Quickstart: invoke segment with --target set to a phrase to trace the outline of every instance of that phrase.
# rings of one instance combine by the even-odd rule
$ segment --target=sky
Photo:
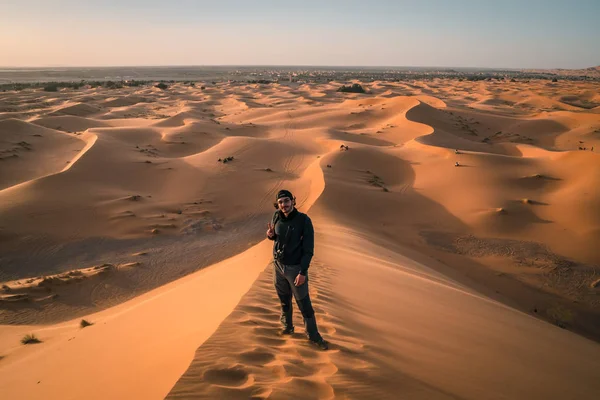
[[[506,0],[502,1],[480,0],[362,0],[215,0],[211,1],[173,0],[166,1],[146,0],[95,1],[91,0],[0,0],[0,67],[216,65],[413,66],[434,67],[545,68],[585,68],[600,65],[600,0]]]

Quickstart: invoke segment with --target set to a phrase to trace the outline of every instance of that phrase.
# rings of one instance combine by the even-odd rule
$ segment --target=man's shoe
[[[328,350],[329,347],[327,342],[322,338],[320,338],[316,340],[312,340],[311,338],[310,342],[314,344],[322,350]]]
[[[292,326],[293,327],[288,327],[284,328],[281,332],[281,335],[290,335],[294,333],[294,327]]]

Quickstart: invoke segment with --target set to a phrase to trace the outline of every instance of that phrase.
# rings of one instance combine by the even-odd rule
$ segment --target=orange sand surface
[[[445,399],[596,399],[600,389],[600,84],[591,82],[433,80],[364,83],[367,94],[337,93],[340,83],[310,84],[177,83],[164,90],[153,87],[64,89],[54,94],[32,89],[0,94],[0,397],[10,399],[310,398]],[[278,301],[272,284],[271,243],[263,238],[276,192],[285,187],[297,196],[299,210],[311,216],[316,232],[315,256],[310,269],[311,294],[321,332],[331,345],[325,353],[305,341],[297,308],[295,335],[280,337]],[[32,333],[43,342],[22,346],[20,339]],[[93,325],[80,328],[82,317]]]

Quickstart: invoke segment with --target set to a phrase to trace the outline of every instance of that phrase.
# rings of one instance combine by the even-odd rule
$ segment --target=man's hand
[[[275,233],[273,224],[269,222],[268,225],[268,229],[266,233],[267,237],[271,239],[275,236]]]
[[[295,286],[300,286],[305,283],[306,279],[306,276],[299,274],[298,274],[294,282]]]

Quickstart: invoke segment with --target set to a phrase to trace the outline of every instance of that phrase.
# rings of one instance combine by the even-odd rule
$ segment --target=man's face
[[[292,201],[289,197],[282,197],[284,198],[279,198],[277,202],[280,210],[284,213],[288,213],[292,211],[293,208]]]

